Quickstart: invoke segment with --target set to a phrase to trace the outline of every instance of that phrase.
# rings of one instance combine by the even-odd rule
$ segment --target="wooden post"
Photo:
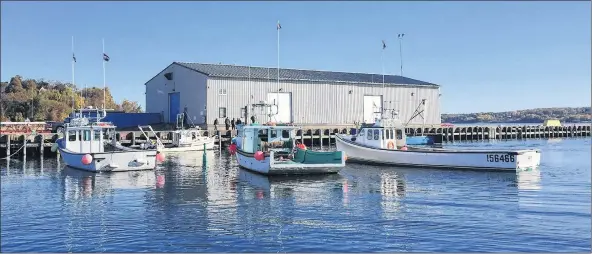
[[[6,141],[6,154],[7,160],[9,155],[10,157],[11,152],[11,142],[12,136],[8,135],[5,137],[7,138]]]
[[[44,137],[41,133],[41,135],[38,135],[39,139],[39,152],[42,158],[44,154]]]
[[[22,151],[23,149],[23,156],[24,160],[26,160],[27,146],[27,137],[26,135],[22,135],[23,139],[23,146]]]
[[[323,147],[323,137],[324,131],[322,128],[319,133],[320,144],[320,148],[322,151]]]

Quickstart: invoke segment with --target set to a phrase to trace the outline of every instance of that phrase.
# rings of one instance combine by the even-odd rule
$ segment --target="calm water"
[[[1,163],[1,252],[330,252],[412,251],[417,252],[475,252],[508,251],[536,252],[571,251],[590,252],[591,139],[566,139],[562,140],[509,141],[490,143],[465,143],[454,146],[523,148],[539,148],[543,151],[541,169],[520,174],[379,167],[351,164],[338,175],[322,177],[268,178],[240,170],[225,151],[220,157],[213,152],[207,153],[207,167],[202,166],[203,151],[172,159],[169,164],[154,171],[129,173],[91,174],[63,167],[53,158],[40,161]]]

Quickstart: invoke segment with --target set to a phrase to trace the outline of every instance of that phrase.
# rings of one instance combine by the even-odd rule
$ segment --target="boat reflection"
[[[541,188],[541,171],[538,169],[532,169],[534,170],[522,171],[517,173],[517,181],[516,179],[518,189],[523,190],[540,190]]]
[[[297,203],[309,203],[318,201],[324,199],[323,195],[332,195],[334,189],[343,189],[343,182],[344,178],[339,174],[300,176],[267,176],[251,172],[247,170],[240,169],[238,173],[238,180],[251,186],[255,198],[259,199],[268,198],[293,197]],[[250,190],[244,190],[248,192]]]
[[[93,195],[104,195],[113,190],[122,189],[155,188],[163,187],[164,181],[164,175],[156,175],[154,171],[136,171],[122,172],[96,173],[79,170],[66,166],[62,172],[64,176],[64,200],[74,200],[89,197]]]

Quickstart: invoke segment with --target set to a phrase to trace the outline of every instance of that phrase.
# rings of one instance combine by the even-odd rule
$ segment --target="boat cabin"
[[[374,125],[361,127],[357,135],[352,137],[352,141],[367,146],[378,148],[393,150],[397,150],[406,145],[406,137],[404,129],[402,125],[398,123],[397,119],[378,119]]]
[[[86,118],[76,118],[70,123],[66,124],[64,132],[65,136],[64,141],[64,145],[66,149],[79,153],[96,153],[105,152],[104,141],[111,140],[112,136],[115,132],[115,126],[109,123],[101,122],[95,122],[89,123]]]
[[[251,125],[242,127],[242,134],[240,138],[240,149],[245,152],[250,153],[254,153],[258,151],[268,152],[272,150],[277,151],[287,150],[287,149],[291,150],[295,145],[295,136],[297,127],[291,126],[279,126],[257,125]]]

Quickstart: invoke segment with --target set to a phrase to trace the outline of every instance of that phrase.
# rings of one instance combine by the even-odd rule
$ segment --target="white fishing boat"
[[[260,115],[269,121],[264,124],[255,123],[239,126],[239,134],[229,148],[232,154],[236,152],[237,163],[242,167],[261,174],[270,175],[292,175],[315,174],[323,174],[338,173],[345,165],[346,157],[345,153],[338,151],[315,151],[307,150],[303,144],[296,144],[296,130],[300,130],[299,126],[276,124],[271,122],[273,105],[263,102],[256,104],[252,104],[253,113],[255,114],[258,108]]]
[[[55,146],[51,149],[57,149],[66,165],[73,168],[94,172],[109,171],[123,171],[146,170],[154,169],[158,161],[164,161],[164,154],[155,149],[147,150],[141,150],[125,147],[118,143],[115,138],[115,130],[116,126],[107,122],[102,122],[99,120],[107,114],[103,110],[103,116],[91,121],[87,118],[79,115],[66,124],[64,130],[62,137],[57,140]],[[97,116],[101,115],[98,109]]]
[[[151,148],[157,148],[158,151],[169,152],[201,151],[214,149],[214,145],[215,139],[211,137],[203,136],[200,128],[196,126],[185,129],[183,123],[184,113],[177,114],[177,129],[172,132],[172,143],[165,145],[161,142],[151,126],[138,126],[141,132],[147,137],[146,129],[150,130],[156,138],[156,142],[153,144],[141,145],[140,149]]]
[[[376,119],[375,124],[368,126],[362,126],[356,135],[336,134],[336,148],[347,153],[349,160],[360,162],[368,162],[400,166],[457,169],[486,170],[498,170],[513,171],[538,167],[540,164],[541,154],[539,150],[470,150],[415,147],[407,147],[405,132],[395,110],[390,118],[385,117],[384,110],[382,116]]]

